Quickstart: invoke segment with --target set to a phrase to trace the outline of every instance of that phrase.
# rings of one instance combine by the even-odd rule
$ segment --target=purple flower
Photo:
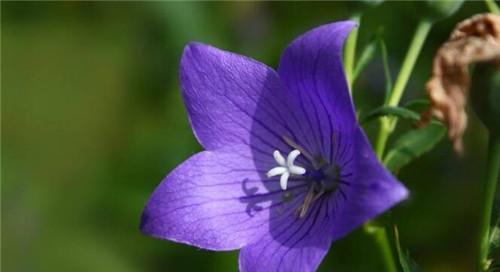
[[[380,214],[407,197],[408,191],[378,161],[363,131],[358,125],[343,71],[341,55],[344,39],[356,23],[345,21],[321,26],[306,33],[291,43],[282,55],[278,71],[252,59],[198,43],[192,43],[185,47],[181,62],[180,75],[183,96],[193,130],[198,140],[206,150],[194,155],[170,173],[155,190],[143,212],[141,230],[149,235],[212,250],[230,250],[241,249],[239,259],[241,271],[312,271],[316,269],[327,252],[332,242],[342,237],[367,220]]]

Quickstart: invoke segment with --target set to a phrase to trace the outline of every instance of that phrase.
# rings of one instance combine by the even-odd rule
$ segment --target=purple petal
[[[269,232],[265,234],[256,242],[244,247],[240,252],[239,263],[240,261],[240,271],[315,271],[328,251],[332,240],[331,229],[332,218],[330,209],[327,203],[327,199],[323,199],[312,205],[309,211],[304,218],[299,218],[296,212],[291,213],[285,218],[280,221],[276,221],[270,225],[271,228]]]
[[[267,169],[263,170],[255,168],[255,161],[266,167],[273,164],[273,156],[253,156],[247,145],[229,147],[215,151],[206,151],[196,154],[177,168],[165,178],[155,191],[147,204],[142,217],[141,229],[144,233],[158,238],[176,241],[203,248],[215,250],[227,250],[238,249],[250,243],[268,231],[272,216],[278,218],[280,213],[295,209],[301,199],[289,201],[284,199],[282,191],[277,180],[261,180]],[[289,190],[300,196],[305,189],[303,182],[291,182]]]
[[[271,156],[273,151],[278,148],[285,149],[282,137],[286,128],[282,108],[283,98],[286,96],[276,72],[265,65],[249,58],[225,51],[206,45],[191,42],[185,49],[182,57],[180,73],[184,100],[188,111],[192,127],[199,141],[205,148],[210,150],[236,144],[244,144],[251,145],[254,141],[258,145],[264,147]]]
[[[345,180],[348,184],[342,185],[335,195],[331,198],[330,202],[337,206],[335,210],[335,219],[333,225],[333,239],[335,240],[340,238],[368,220],[377,216],[408,197],[408,191],[378,160],[370,145],[366,136],[360,127],[352,132],[352,150],[346,152],[355,155],[342,170],[342,175],[346,176]]]
[[[276,72],[265,65],[249,58],[209,46],[191,42],[185,49],[181,62],[180,73],[184,99],[192,127],[198,140],[206,149],[211,150],[235,144],[244,144],[252,147],[271,156],[275,150],[280,150],[283,154],[287,154],[294,148],[284,141],[285,138],[291,140],[297,145],[317,155],[318,145],[311,133],[311,121],[305,117],[295,102],[297,100],[283,86]],[[299,157],[299,165],[303,158]]]
[[[321,26],[306,33],[294,40],[283,53],[278,71],[281,79],[288,90],[298,111],[308,120],[315,142],[319,144],[319,149],[310,152],[320,152],[328,158],[332,143],[331,138],[334,131],[340,131],[349,130],[356,126],[356,119],[353,105],[350,97],[342,63],[342,52],[344,41],[350,31],[356,24],[351,21],[343,21]]]

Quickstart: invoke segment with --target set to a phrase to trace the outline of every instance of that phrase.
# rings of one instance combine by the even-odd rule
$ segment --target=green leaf
[[[370,61],[374,58],[376,51],[378,42],[378,38],[376,37],[370,41],[363,49],[359,59],[357,62],[353,72],[353,77],[352,82],[356,82],[355,81],[361,72]]]
[[[383,39],[379,38],[379,45],[381,52],[381,54],[383,65],[385,80],[385,102],[387,103],[390,96],[391,90],[392,90],[393,82],[390,70],[388,58],[387,48],[385,43]]]
[[[430,101],[427,99],[415,99],[417,100],[413,100],[406,103],[403,107],[413,111],[420,112],[430,107]]]
[[[407,250],[402,250],[400,243],[399,234],[398,229],[396,225],[394,225],[394,235],[396,247],[400,264],[403,272],[416,272],[420,271],[420,269],[416,263],[410,256]]]
[[[490,242],[490,246],[492,249],[500,247],[500,226],[497,225],[493,227],[491,231]]]
[[[489,241],[490,249],[494,249],[500,247],[500,217],[497,219],[495,224],[491,229]]]
[[[417,113],[408,109],[400,107],[385,106],[381,106],[381,107],[375,109],[370,112],[365,116],[360,119],[362,124],[382,116],[393,116],[401,118],[413,120],[415,121],[420,120],[420,115]]]
[[[384,160],[385,166],[392,171],[398,170],[416,158],[432,149],[443,137],[445,134],[445,130],[444,126],[437,122],[431,122],[430,124],[422,128],[410,131],[402,135],[395,143],[392,149],[387,154]]]

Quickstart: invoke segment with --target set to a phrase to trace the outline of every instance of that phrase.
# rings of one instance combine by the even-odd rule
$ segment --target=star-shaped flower
[[[343,71],[341,55],[344,39],[356,23],[344,21],[321,26],[308,32],[294,40],[283,53],[277,72],[263,64],[249,58],[198,43],[192,43],[186,46],[181,62],[180,75],[183,96],[193,130],[199,142],[207,150],[194,155],[170,173],[156,189],[146,206],[142,217],[141,230],[148,235],[212,250],[240,250],[240,271],[312,271],[316,269],[327,252],[332,242],[342,237],[367,220],[375,217],[407,197],[408,191],[378,161],[363,131],[358,125]],[[286,159],[280,154],[289,154]]]

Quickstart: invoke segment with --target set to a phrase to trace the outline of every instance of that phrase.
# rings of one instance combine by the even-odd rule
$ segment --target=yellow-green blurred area
[[[318,25],[351,17],[359,7],[354,2],[277,2],[271,3],[249,2],[164,2],[1,2],[2,147],[2,269],[7,272],[42,271],[237,271],[237,252],[211,252],[143,236],[138,229],[142,208],[155,187],[170,170],[200,149],[190,129],[178,86],[178,66],[183,47],[187,42],[195,40],[249,56],[276,67],[282,50],[294,37]],[[399,226],[401,241],[424,271],[472,271],[477,228],[480,186],[484,165],[485,131],[472,112],[465,140],[465,157],[457,158],[446,139],[435,149],[400,171],[399,176],[411,191],[410,199],[392,210],[388,218]],[[366,10],[360,29],[358,51],[369,41],[375,31],[382,27],[392,70],[396,74],[421,13],[418,2],[386,2]],[[320,270],[325,271],[382,271],[380,258],[372,241],[359,229],[333,245]],[[430,73],[432,56],[457,22],[473,14],[487,11],[483,2],[466,2],[455,15],[437,23],[431,31],[409,85],[404,100],[425,96],[424,84]],[[384,84],[381,58],[377,57],[363,73],[353,89],[357,109],[365,112],[382,103]],[[375,127],[373,123],[366,128],[372,137]],[[401,130],[411,129],[410,124],[401,122]]]

